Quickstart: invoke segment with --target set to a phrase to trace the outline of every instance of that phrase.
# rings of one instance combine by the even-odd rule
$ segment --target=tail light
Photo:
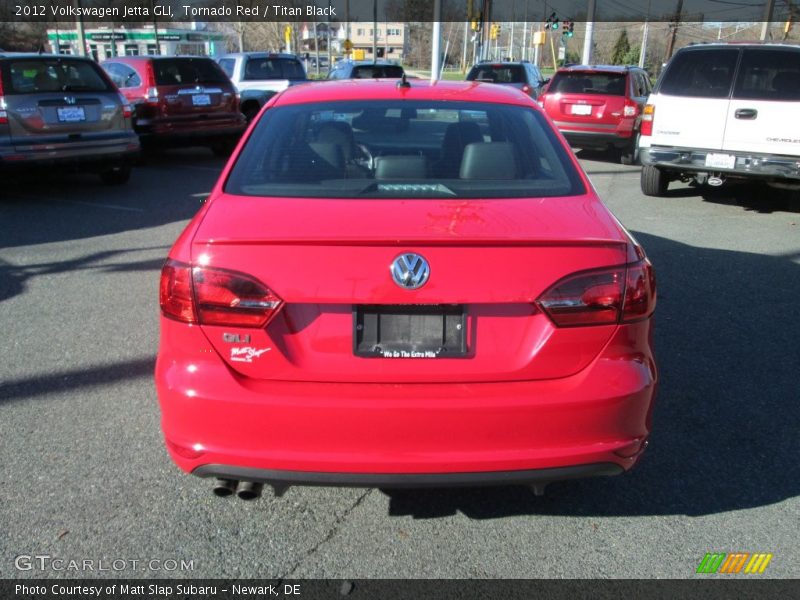
[[[259,328],[264,326],[277,314],[283,303],[282,299],[255,278],[239,272],[203,267],[195,267],[169,259],[161,270],[160,303],[163,314],[167,317],[184,322],[205,325],[222,325]]]
[[[636,103],[626,98],[623,110],[623,117],[633,117],[637,116],[639,108]]]
[[[640,134],[646,136],[651,136],[653,127],[655,108],[654,104],[646,104],[642,111],[642,115],[640,129]]]
[[[8,124],[8,116],[5,103],[4,96],[2,78],[2,74],[0,74],[0,125]]]
[[[132,117],[132,108],[126,97],[121,93],[119,93],[119,97],[122,104],[123,114],[123,118],[128,118]]]
[[[646,258],[636,263],[607,269],[593,270],[570,275],[557,283],[538,299],[537,303],[558,327],[605,325],[634,322],[648,317],[654,312],[656,300],[654,271],[651,264]]]
[[[545,104],[546,95],[544,94],[541,94],[537,100],[537,104],[538,103],[540,107],[544,108]]]
[[[147,103],[157,105],[159,101],[158,87],[147,87],[144,98]]]
[[[145,68],[146,89],[144,98],[146,103],[156,105],[159,103],[159,98],[158,89],[156,85],[154,67],[152,62],[147,62]]]
[[[522,89],[523,92],[527,94],[530,94],[531,88],[526,84],[524,84],[521,89]]]

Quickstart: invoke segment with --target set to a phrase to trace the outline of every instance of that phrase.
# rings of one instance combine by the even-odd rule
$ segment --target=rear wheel
[[[121,164],[100,172],[99,175],[103,183],[109,185],[120,185],[125,183],[130,179],[131,171],[131,166],[127,164]]]
[[[642,169],[640,181],[642,193],[647,196],[661,197],[665,196],[668,188],[669,178],[665,172],[658,168],[650,165],[646,165]]]
[[[639,133],[637,132],[633,137],[630,145],[621,150],[619,158],[621,164],[626,165],[635,165],[639,163],[639,151],[638,147],[639,143]]]

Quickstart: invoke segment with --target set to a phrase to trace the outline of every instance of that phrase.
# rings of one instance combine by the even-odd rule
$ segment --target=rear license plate
[[[735,167],[735,161],[736,157],[733,155],[711,153],[706,155],[705,166],[717,168],[722,168],[731,169]]]
[[[194,106],[209,106],[211,103],[210,95],[206,94],[196,94],[192,96],[192,102]]]
[[[356,307],[354,311],[354,354],[363,357],[401,358],[445,358],[462,357],[466,355],[466,320],[463,306],[455,305],[366,305]]]
[[[572,105],[571,111],[573,115],[592,115],[592,109],[591,105]]]
[[[72,122],[85,121],[85,112],[83,107],[63,107],[57,109],[57,114],[59,122]]]

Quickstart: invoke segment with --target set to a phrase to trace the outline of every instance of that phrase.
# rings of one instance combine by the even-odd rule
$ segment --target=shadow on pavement
[[[800,294],[800,266],[788,256],[773,256],[695,247],[642,233],[635,233],[657,268],[659,291],[655,336],[661,380],[650,446],[639,465],[626,476],[554,483],[542,499],[523,487],[442,490],[390,491],[389,515],[433,518],[460,512],[473,519],[488,519],[525,514],[623,516],[684,514],[702,515],[770,505],[800,494],[800,437],[796,434],[800,418],[800,343],[800,327],[796,299]]]
[[[89,174],[32,171],[27,173],[17,173],[7,178],[0,193],[0,248],[66,241],[153,227],[190,219],[202,205],[202,201],[215,183],[224,165],[223,160],[212,156],[206,148],[179,150],[160,153],[148,161],[146,165],[134,168],[131,180],[126,184],[118,186],[104,186],[96,176]]]

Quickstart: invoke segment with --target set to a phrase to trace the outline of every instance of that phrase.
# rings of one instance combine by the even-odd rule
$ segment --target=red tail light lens
[[[190,265],[171,260],[167,260],[162,269],[160,284],[160,304],[163,315],[172,319],[188,323],[196,323],[197,321],[192,295],[192,274]]]
[[[522,86],[522,91],[527,94],[530,93],[531,88],[527,84]]]
[[[638,105],[634,102],[626,98],[623,110],[623,117],[635,117],[638,113],[639,109]]]
[[[164,316],[187,323],[198,323],[204,325],[225,325],[241,327],[264,327],[277,313],[283,304],[283,300],[262,283],[246,274],[226,270],[203,267],[195,267],[169,259],[161,270],[160,303]]]
[[[194,267],[192,275],[198,318],[200,323],[206,325],[227,325],[243,327],[263,327],[273,318],[284,302],[266,286],[257,280],[247,275],[231,271],[199,267]]]
[[[538,299],[537,303],[558,327],[605,325],[641,320],[651,315],[655,307],[655,282],[652,265],[645,259],[637,263],[630,265],[578,273],[561,280]]]
[[[0,124],[8,124],[8,117],[4,97],[2,78],[2,76],[0,73]]]
[[[654,116],[655,110],[655,106],[651,104],[647,104],[642,111],[642,115],[640,129],[640,134],[646,136],[651,136],[653,127]]]

